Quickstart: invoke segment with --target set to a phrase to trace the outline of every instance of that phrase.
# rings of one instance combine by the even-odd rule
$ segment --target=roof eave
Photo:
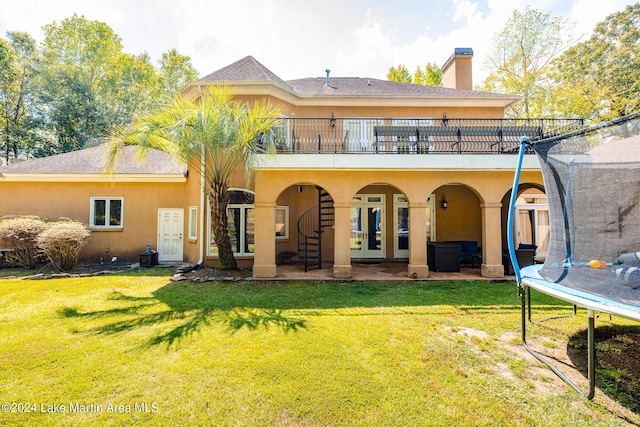
[[[108,184],[115,182],[144,183],[182,183],[186,182],[187,178],[186,174],[182,173],[171,174],[167,173],[161,174],[117,174],[113,175],[95,174],[73,174],[43,173],[16,173],[4,172],[0,178],[0,184],[3,182],[99,182]]]

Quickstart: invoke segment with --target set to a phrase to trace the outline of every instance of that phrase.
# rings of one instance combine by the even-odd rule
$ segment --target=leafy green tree
[[[0,106],[0,116],[3,125],[1,131],[2,140],[4,144],[6,154],[5,157],[8,162],[11,148],[11,142],[10,133],[11,135],[10,121],[11,113],[9,104],[11,96],[14,91],[17,72],[15,65],[15,55],[8,43],[0,39],[0,96],[2,102]]]
[[[442,86],[442,70],[437,64],[433,63],[428,63],[425,67],[424,71],[418,66],[415,71],[414,76],[413,83],[416,84],[431,86]]]
[[[167,100],[174,96],[185,86],[190,82],[196,80],[198,75],[197,71],[190,62],[190,58],[177,52],[177,49],[172,49],[163,54],[159,64],[159,70],[160,90],[162,99]]]
[[[96,21],[88,21],[82,16],[74,15],[59,23],[48,24],[44,27],[45,35],[42,47],[43,67],[41,71],[40,99],[46,106],[46,117],[57,136],[60,151],[64,152],[81,149],[88,140],[102,136],[108,128],[113,110],[110,105],[119,88],[113,86],[113,65],[121,54],[122,48],[121,40],[107,24]]]
[[[553,93],[554,105],[558,114],[581,117],[590,120],[607,120],[637,111],[640,107],[640,2],[627,6],[624,10],[609,16],[603,21],[597,24],[590,38],[569,48],[553,62],[551,76],[557,84]]]
[[[1,139],[4,144],[3,154],[7,163],[10,157],[17,157],[23,141],[33,137],[32,127],[27,125],[33,122],[30,117],[30,108],[32,104],[33,86],[37,64],[37,52],[35,40],[26,33],[14,32],[7,32],[8,41],[0,40],[0,116],[2,123]]]
[[[188,57],[181,55],[174,49],[164,54],[157,69],[153,65],[148,54],[133,55],[124,53],[120,37],[104,22],[91,21],[75,14],[59,23],[55,22],[44,27],[45,37],[42,46],[42,67],[40,75],[38,92],[41,118],[55,135],[55,152],[65,152],[80,149],[90,142],[105,137],[113,124],[124,125],[133,120],[135,116],[151,110],[176,94],[183,85],[196,78],[197,74]]]
[[[562,52],[572,41],[572,37],[568,31],[569,23],[567,19],[542,12],[527,6],[523,12],[515,10],[500,32],[494,35],[492,50],[487,58],[487,66],[492,70],[480,89],[493,92],[523,95],[523,100],[512,107],[508,114],[519,117],[529,117],[545,115],[548,107],[548,99],[550,88],[545,71],[548,64]]]
[[[203,94],[199,100],[193,101],[180,96],[175,97],[167,106],[157,112],[140,116],[130,126],[119,128],[110,139],[109,161],[106,172],[116,172],[119,154],[125,145],[138,145],[144,154],[149,148],[155,148],[172,154],[191,165],[193,170],[204,176],[211,209],[211,219],[212,229],[219,252],[219,265],[221,269],[237,269],[236,262],[228,233],[227,208],[230,200],[229,179],[238,166],[244,163],[249,174],[256,164],[257,145],[256,138],[269,132],[278,122],[279,111],[267,100],[259,100],[249,104],[234,101],[232,91],[227,86],[218,86]],[[269,141],[269,148],[273,150],[273,144]]]
[[[106,110],[109,115],[107,122],[109,127],[111,123],[122,124],[130,122],[136,114],[150,110],[155,106],[163,101],[160,94],[160,81],[155,69],[151,62],[150,58],[147,54],[135,55],[120,53],[114,57],[109,65],[102,97],[108,97],[109,101],[106,106]]]
[[[390,81],[398,82],[411,83],[412,81],[411,75],[407,68],[401,64],[396,67],[392,66],[389,71],[386,78]]]
[[[419,85],[438,86],[442,86],[442,73],[440,68],[434,63],[428,63],[423,70],[419,65],[417,68],[412,77],[407,68],[401,64],[396,67],[392,66],[387,75],[387,79],[390,81],[418,84]]]

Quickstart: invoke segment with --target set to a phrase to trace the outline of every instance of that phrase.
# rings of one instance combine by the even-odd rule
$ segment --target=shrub
[[[91,233],[87,225],[82,223],[70,220],[65,220],[49,224],[47,228],[40,233],[36,239],[37,245],[41,253],[47,257],[49,261],[57,265],[61,270],[68,271],[75,267],[77,264],[82,250],[89,240]]]
[[[5,253],[6,262],[10,265],[15,267],[34,268],[36,263],[36,257],[38,253],[36,239],[41,232],[47,228],[47,224],[43,220],[38,217],[32,216],[24,216],[0,220],[0,247],[12,250]]]

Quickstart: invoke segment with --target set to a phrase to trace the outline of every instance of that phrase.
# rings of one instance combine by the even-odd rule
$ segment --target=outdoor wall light
[[[448,206],[448,202],[447,202],[445,194],[443,194],[442,197],[440,204],[441,208],[444,210],[446,210]]]
[[[334,116],[334,114],[332,111],[332,115],[330,121],[330,125],[331,127],[335,127],[336,123],[336,120]]]

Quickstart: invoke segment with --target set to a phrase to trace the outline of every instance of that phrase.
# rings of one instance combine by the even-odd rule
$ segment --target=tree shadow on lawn
[[[640,414],[640,362],[638,358],[640,351],[640,325],[604,325],[594,328],[596,367],[596,385],[598,389],[623,405],[636,414]],[[567,344],[567,353],[574,366],[587,378],[587,354],[588,350],[586,329],[571,335]]]
[[[64,307],[57,312],[64,318],[107,319],[114,316],[120,319],[88,330],[101,334],[115,334],[136,328],[166,325],[169,330],[149,339],[148,346],[164,344],[171,346],[180,340],[191,336],[201,329],[214,323],[222,324],[232,333],[245,328],[252,331],[260,329],[278,328],[286,333],[308,328],[306,317],[314,315],[314,310],[322,310],[321,315],[332,315],[327,309],[336,309],[352,308],[348,313],[343,311],[333,315],[411,314],[426,314],[424,306],[446,305],[457,306],[462,311],[472,311],[519,310],[519,301],[511,284],[484,282],[475,285],[469,282],[277,282],[172,282],[157,290],[150,297],[134,297],[115,291],[108,299],[111,305],[114,301],[121,305],[109,309],[85,312],[75,307]],[[551,299],[536,309],[557,310],[555,300]],[[377,308],[373,313],[369,308]]]
[[[73,318],[98,319],[113,317],[127,317],[124,319],[111,322],[88,330],[100,334],[115,334],[136,328],[160,325],[176,321],[181,323],[176,326],[170,326],[168,331],[151,338],[148,342],[147,346],[165,344],[169,347],[180,340],[191,336],[205,326],[209,326],[212,322],[224,324],[232,334],[243,328],[254,330],[261,328],[277,327],[286,332],[295,332],[306,327],[306,320],[298,317],[285,316],[282,309],[262,309],[233,307],[223,304],[199,303],[197,296],[189,286],[176,285],[172,283],[162,288],[149,297],[135,297],[126,295],[116,291],[108,297],[108,301],[121,301],[126,305],[105,310],[89,311],[82,311],[76,307],[63,307],[57,311],[61,318]],[[165,309],[164,304],[170,308]]]

